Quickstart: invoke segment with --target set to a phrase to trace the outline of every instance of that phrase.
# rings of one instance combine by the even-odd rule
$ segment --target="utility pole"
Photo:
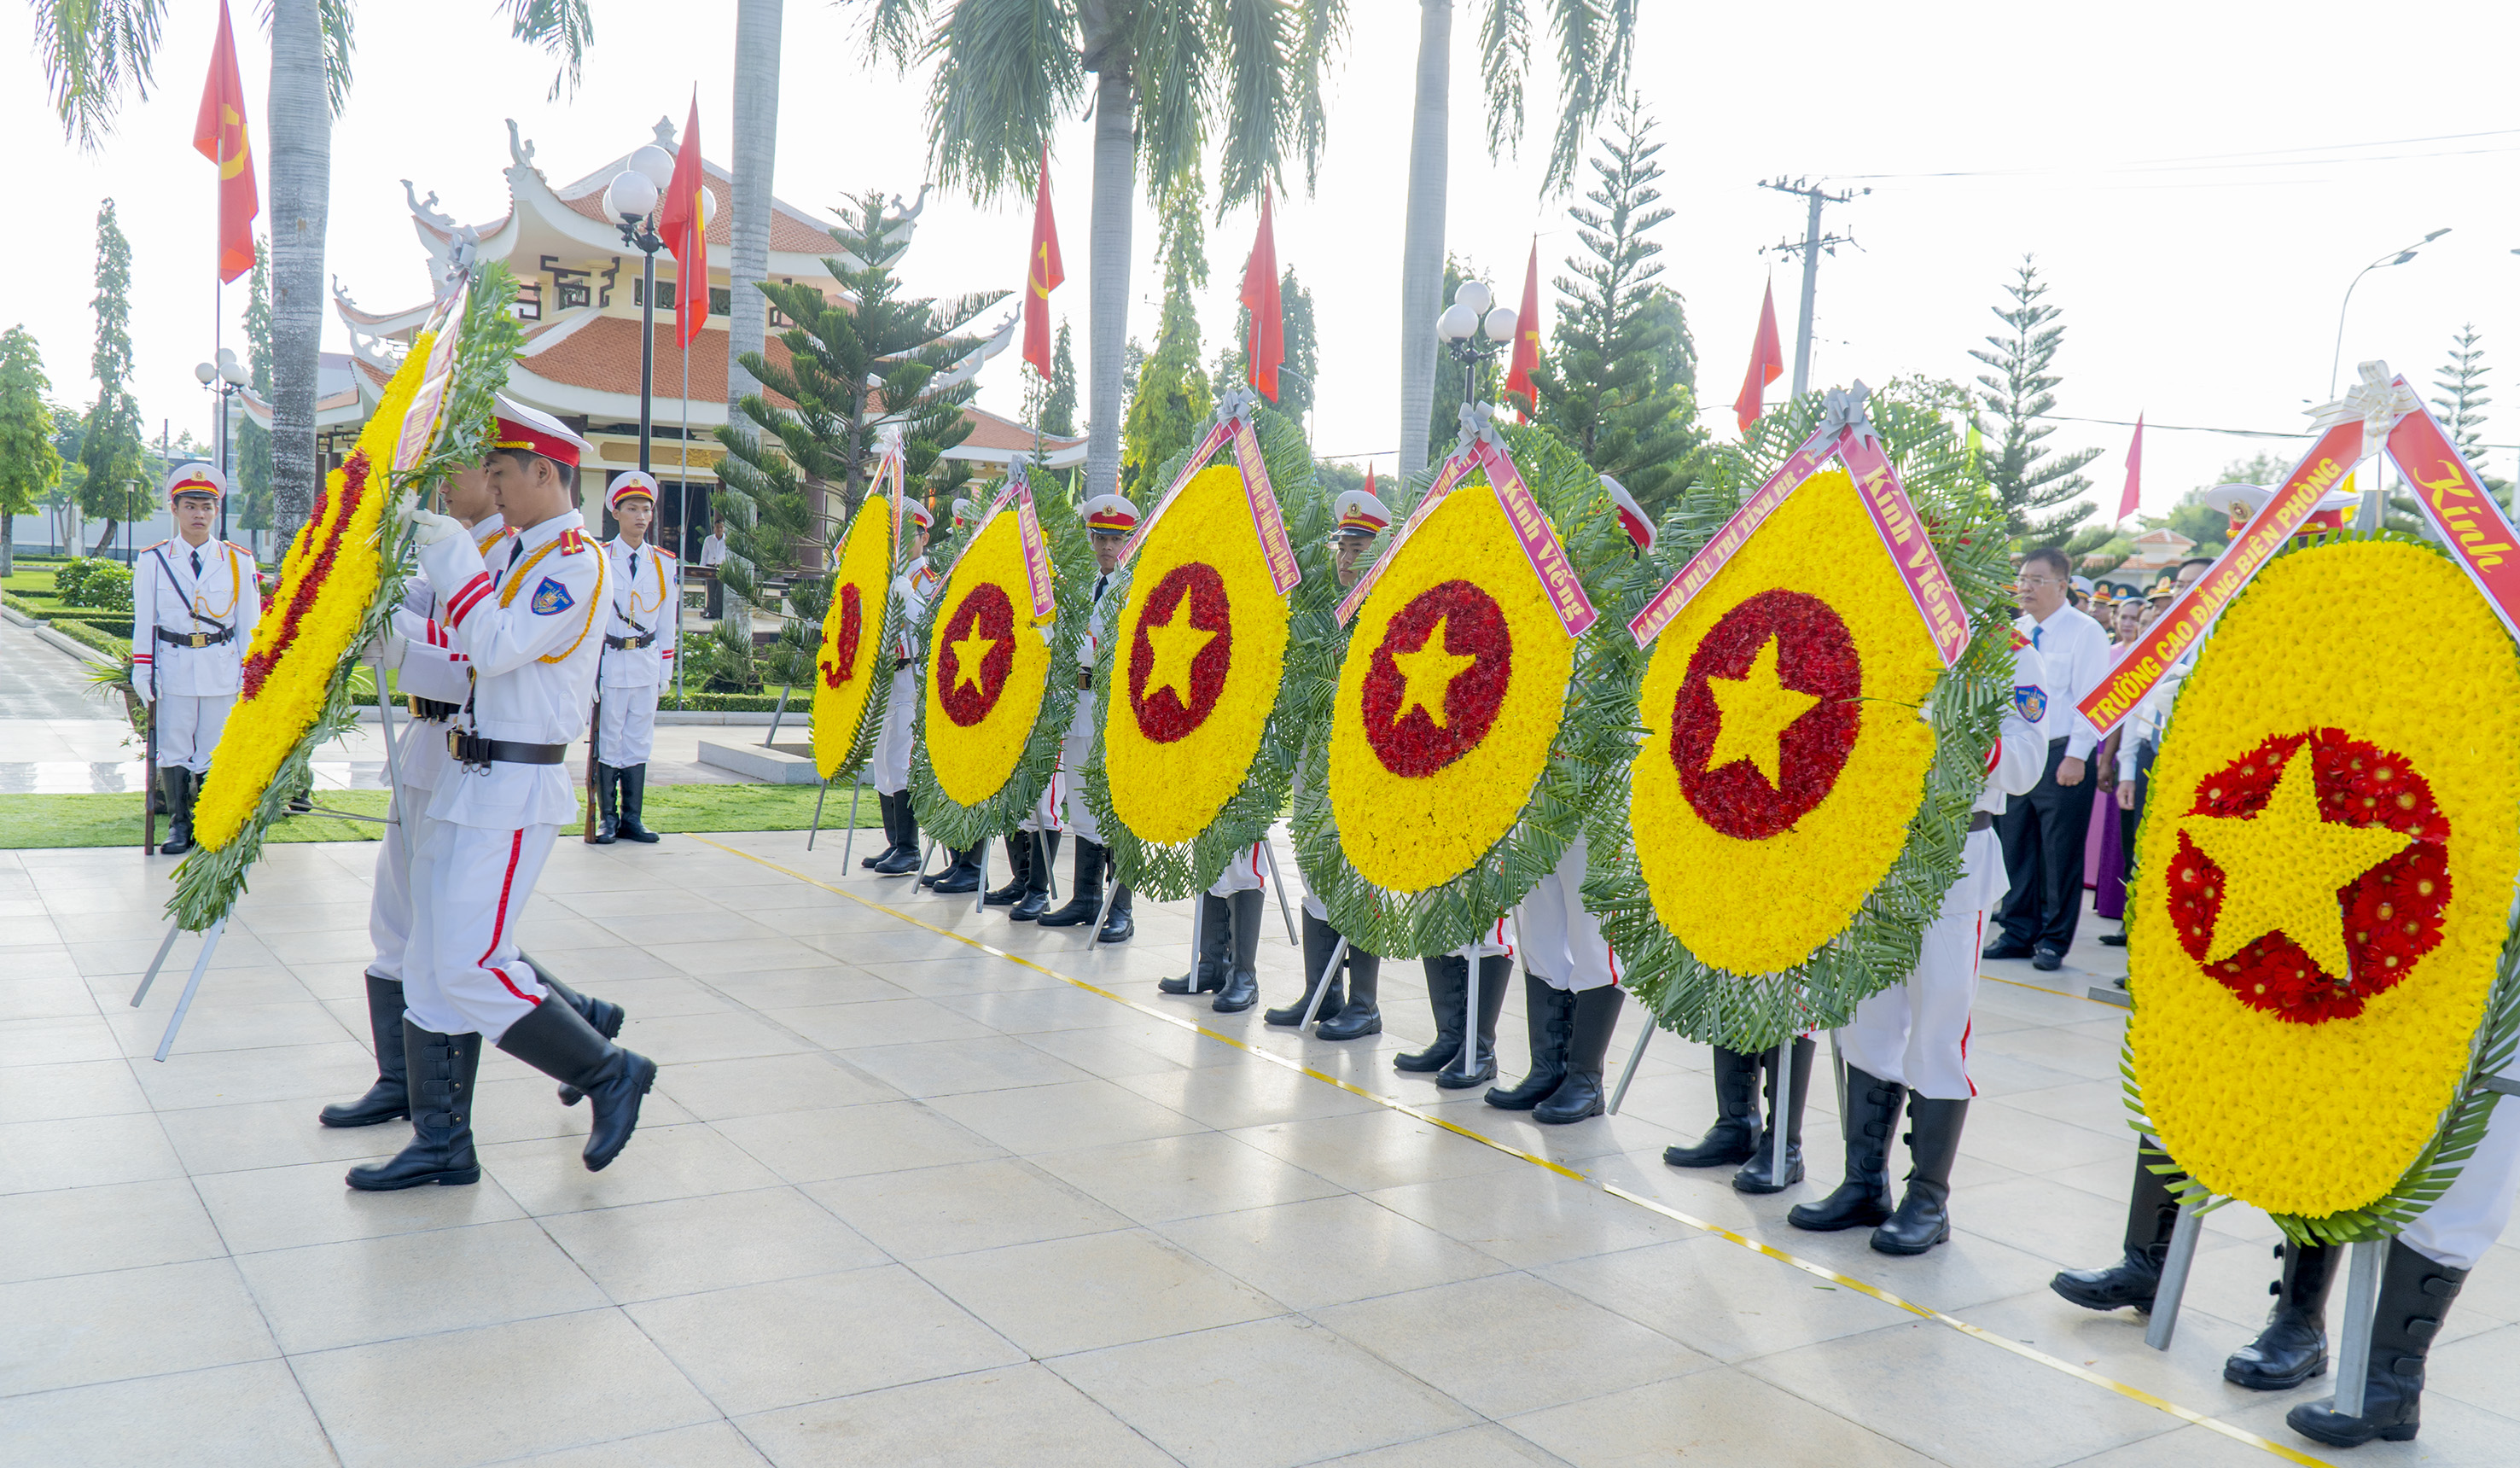
[[[1806,237],[1799,245],[1787,240],[1761,252],[1802,256],[1802,277],[1799,324],[1791,392],[1798,397],[1808,390],[1819,255],[1823,252],[1833,255],[1837,245],[1856,245],[1852,236],[1822,235],[1822,210],[1825,204],[1842,204],[1869,193],[1871,189],[1833,193],[1803,178],[1761,180],[1759,186],[1804,198],[1808,205]]]

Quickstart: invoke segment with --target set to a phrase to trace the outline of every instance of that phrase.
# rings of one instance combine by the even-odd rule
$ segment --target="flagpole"
[[[688,341],[680,345],[682,383],[679,414],[680,428],[678,474],[680,481],[678,517],[680,526],[674,614],[676,626],[675,691],[677,707],[683,707],[685,695],[683,673],[684,660],[681,637],[687,557],[684,553],[690,545],[689,495],[689,363]]]

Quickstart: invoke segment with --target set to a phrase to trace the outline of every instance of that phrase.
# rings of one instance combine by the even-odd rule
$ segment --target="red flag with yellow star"
[[[219,222],[218,243],[220,282],[231,282],[251,268],[255,256],[251,223],[260,211],[246,120],[248,101],[239,71],[227,5],[223,0],[209,70],[197,121],[194,147],[218,166]]]
[[[1517,315],[1516,334],[1504,392],[1507,397],[1520,395],[1526,414],[1536,411],[1536,391],[1532,376],[1539,363],[1539,296],[1537,276],[1537,250],[1535,237],[1527,266],[1526,279]]]
[[[675,300],[678,345],[686,350],[705,327],[710,304],[707,252],[707,204],[695,90],[686,127],[677,142],[674,167],[657,213],[656,229],[678,265]]]
[[[1240,287],[1239,302],[1250,313],[1251,327],[1245,344],[1248,381],[1273,403],[1279,398],[1279,371],[1284,356],[1281,278],[1275,249],[1270,194],[1264,187],[1259,228]]]
[[[1036,217],[1028,258],[1026,295],[1023,307],[1025,339],[1022,357],[1046,382],[1053,378],[1053,336],[1048,294],[1063,283],[1063,269],[1058,241],[1047,171],[1047,147],[1043,146],[1036,201]]]

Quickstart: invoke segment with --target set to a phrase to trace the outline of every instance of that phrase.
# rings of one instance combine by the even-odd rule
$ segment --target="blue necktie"
[[[2044,633],[2044,626],[2034,625],[2032,641],[2034,648],[2039,648],[2041,644],[2041,639]]]
[[[198,578],[202,571],[202,560],[199,550],[193,550],[190,556],[190,563],[193,573]]]

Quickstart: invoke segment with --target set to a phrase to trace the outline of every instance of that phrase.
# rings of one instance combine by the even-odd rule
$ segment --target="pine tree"
[[[240,528],[258,530],[271,528],[272,436],[269,429],[247,415],[242,417],[235,447],[236,491],[241,501]],[[250,275],[246,322],[251,391],[267,404],[272,393],[272,316],[266,241],[255,238],[255,261]]]
[[[2453,342],[2452,350],[2433,384],[2441,395],[2431,401],[2452,440],[2490,491],[2509,497],[2510,482],[2481,472],[2484,459],[2482,439],[2490,398],[2483,385],[2491,370],[2484,365],[2480,335],[2472,324],[2464,324]]]
[[[970,378],[940,384],[938,378],[980,344],[957,330],[1011,293],[979,293],[944,300],[902,298],[895,270],[910,242],[878,190],[841,208],[831,234],[844,255],[823,261],[850,304],[829,299],[811,283],[757,283],[759,290],[790,324],[779,337],[789,356],[784,365],[759,352],[744,354],[742,365],[766,390],[744,395],[740,412],[751,424],[721,428],[720,492],[712,503],[727,519],[729,558],[718,572],[730,594],[719,636],[734,669],[752,658],[749,606],[764,599],[758,576],[773,570],[804,573],[788,589],[788,611],[761,673],[774,680],[799,682],[810,667],[828,589],[829,551],[854,513],[882,455],[877,430],[894,424],[904,431],[906,480],[920,481],[941,453],[969,436],[963,408],[977,391]],[[794,407],[771,404],[773,392]]]
[[[2057,322],[2062,308],[2040,302],[2048,288],[2039,281],[2033,255],[2025,255],[2015,282],[2005,287],[2014,304],[1994,312],[2011,330],[1986,339],[1993,351],[1971,349],[1970,355],[1996,370],[1976,380],[1986,390],[1982,404],[2002,422],[2001,448],[1980,461],[2006,509],[2008,529],[2015,541],[2031,545],[2061,545],[2094,509],[2090,503],[2068,503],[2090,488],[2089,481],[2077,472],[2100,453],[2097,446],[2062,453],[2041,446],[2055,426],[2037,422],[2054,407],[2053,388],[2062,380],[2049,370],[2066,329]]]
[[[1614,137],[1590,163],[1599,182],[1569,213],[1586,254],[1567,258],[1568,272],[1552,282],[1562,301],[1552,340],[1534,374],[1538,419],[1571,443],[1595,469],[1618,480],[1652,517],[1688,482],[1684,464],[1705,437],[1695,424],[1695,403],[1683,379],[1693,377],[1693,352],[1679,298],[1659,285],[1661,245],[1646,236],[1674,212],[1658,205],[1661,144],[1652,140],[1653,123],[1632,101],[1622,106]]]
[[[1068,325],[1062,321],[1057,335],[1050,390],[1039,417],[1043,434],[1066,437],[1075,436],[1078,391]]]
[[[54,427],[44,394],[51,390],[36,342],[21,324],[0,335],[0,578],[14,573],[14,516],[32,512],[59,482],[63,461],[53,442]]]
[[[132,348],[129,332],[131,250],[118,225],[113,200],[104,200],[97,220],[96,295],[90,302],[97,315],[97,335],[91,369],[100,386],[99,398],[87,414],[80,457],[84,472],[79,504],[86,513],[107,523],[91,553],[103,555],[121,520],[146,518],[154,486],[142,482],[150,459],[140,408],[127,387],[132,371]]]
[[[1160,253],[1164,262],[1165,291],[1155,347],[1143,364],[1124,423],[1120,492],[1140,504],[1142,511],[1152,508],[1148,498],[1165,487],[1153,482],[1164,463],[1193,444],[1199,427],[1213,412],[1213,392],[1208,373],[1200,364],[1201,337],[1193,304],[1194,292],[1207,281],[1198,189],[1193,185],[1179,190],[1166,212]]]

